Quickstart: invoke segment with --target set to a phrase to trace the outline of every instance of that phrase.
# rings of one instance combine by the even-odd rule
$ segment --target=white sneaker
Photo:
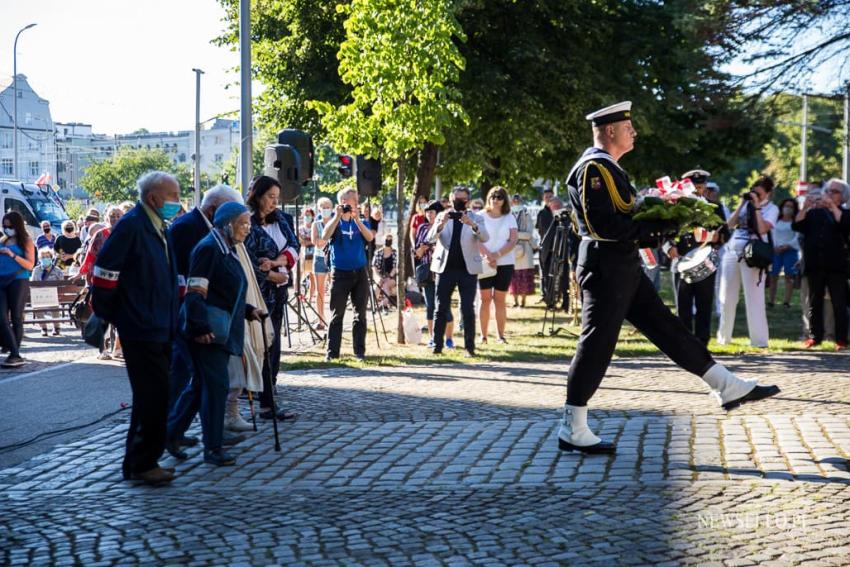
[[[239,432],[253,431],[253,425],[242,418],[241,414],[237,413],[235,417],[233,416],[228,416],[225,420],[225,428],[230,431]]]

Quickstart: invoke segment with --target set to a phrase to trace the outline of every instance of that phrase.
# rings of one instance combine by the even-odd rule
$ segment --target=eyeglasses
[[[829,189],[825,192],[833,194],[842,194],[843,192],[842,190],[838,189]]]

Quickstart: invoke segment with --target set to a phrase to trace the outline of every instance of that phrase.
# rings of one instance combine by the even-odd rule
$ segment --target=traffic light
[[[351,155],[340,154],[338,157],[340,164],[338,171],[342,177],[347,178],[353,176],[354,161]]]

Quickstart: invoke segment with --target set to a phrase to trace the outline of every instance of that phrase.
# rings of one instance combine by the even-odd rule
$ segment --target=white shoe
[[[558,434],[559,442],[559,449],[569,451],[575,450],[587,453],[615,453],[615,447],[612,443],[604,442],[590,430],[587,424],[587,406],[573,406],[566,403]]]
[[[253,425],[250,423],[244,420],[239,413],[235,418],[229,417],[225,419],[225,428],[230,431],[239,432],[253,431]]]
[[[238,407],[238,399],[234,396],[228,398],[227,403],[224,425],[226,430],[236,432],[253,431],[253,425],[245,421],[240,414]]]
[[[712,389],[712,393],[716,398],[721,406],[738,399],[742,398],[755,388],[757,384],[757,380],[746,380],[739,378],[725,367],[718,363],[713,366],[702,376],[702,380]]]

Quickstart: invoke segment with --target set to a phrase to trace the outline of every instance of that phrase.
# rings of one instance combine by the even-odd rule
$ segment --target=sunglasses
[[[493,195],[489,198],[492,200],[505,200],[505,197],[500,195]]]

